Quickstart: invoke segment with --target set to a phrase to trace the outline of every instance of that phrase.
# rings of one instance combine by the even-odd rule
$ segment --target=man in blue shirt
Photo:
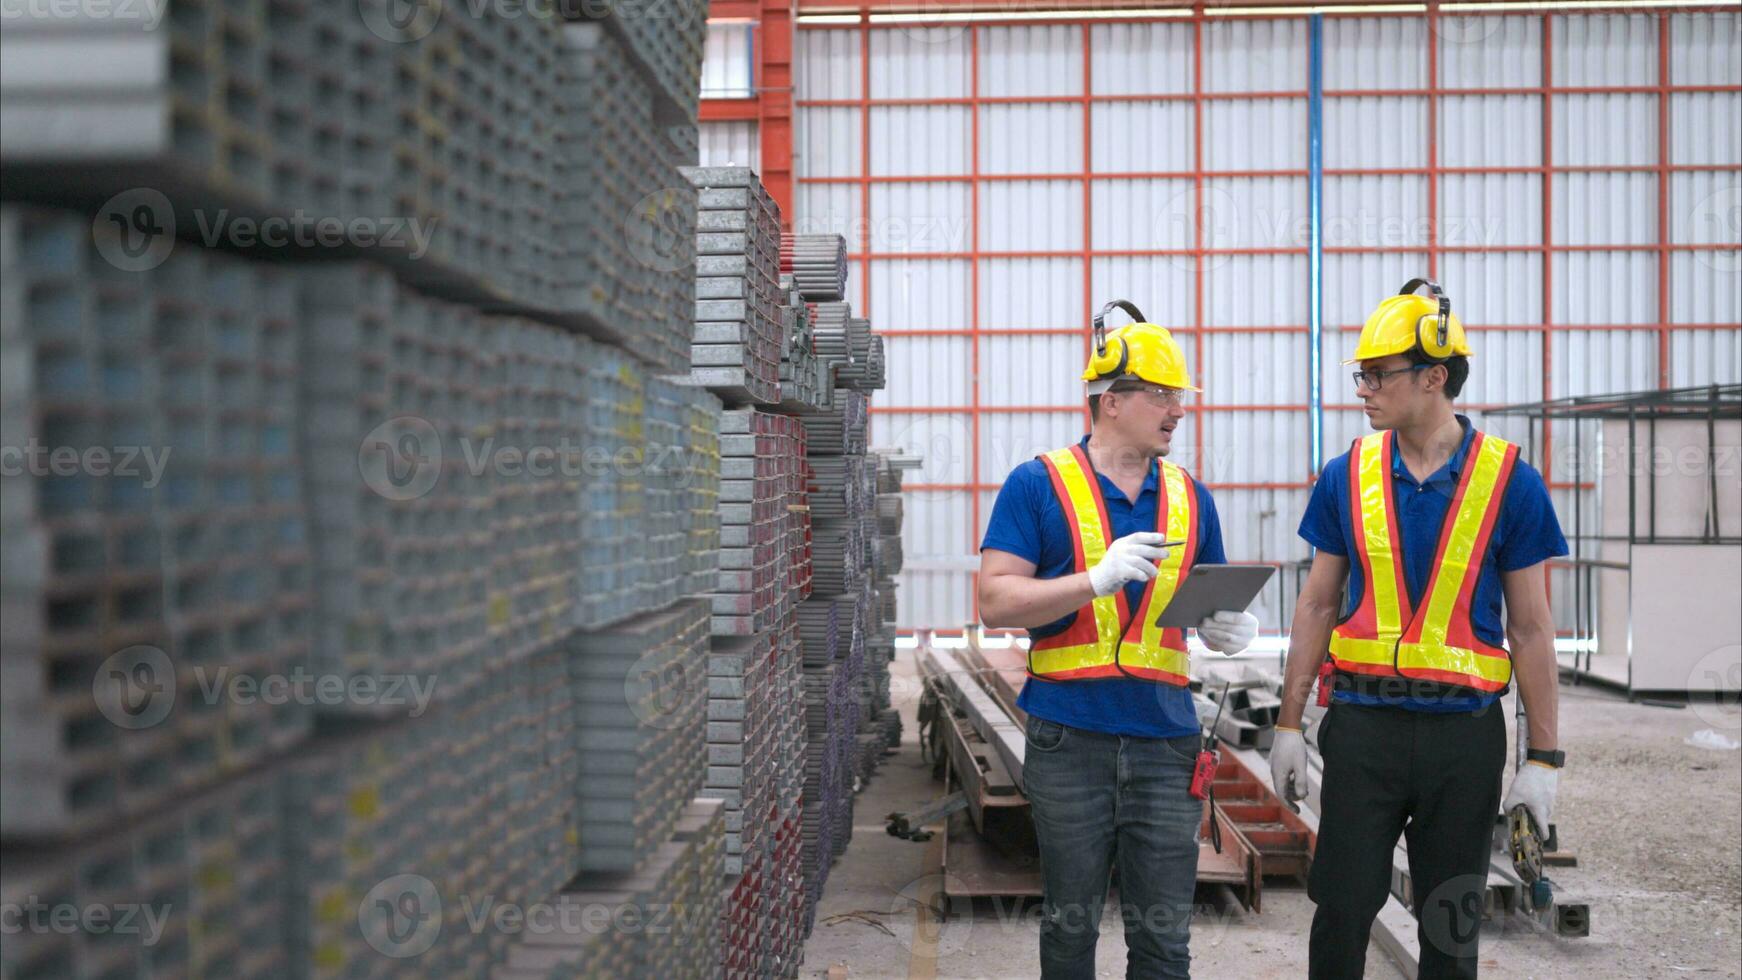
[[[1308,888],[1317,907],[1311,933],[1310,977],[1343,979],[1362,976],[1370,926],[1389,892],[1393,849],[1406,836],[1419,937],[1421,978],[1474,977],[1491,838],[1497,810],[1524,806],[1546,834],[1563,754],[1557,749],[1557,666],[1544,562],[1568,552],[1543,481],[1510,444],[1474,429],[1451,405],[1469,374],[1470,347],[1444,293],[1431,281],[1415,280],[1381,303],[1365,324],[1355,354],[1357,391],[1374,432],[1324,467],[1298,532],[1316,551],[1296,609],[1271,765],[1274,784],[1290,805],[1307,795],[1306,752],[1300,721],[1315,675],[1332,702],[1317,734],[1324,765],[1319,834]],[[1505,719],[1496,705],[1515,675],[1526,710],[1531,750],[1502,803],[1499,787],[1506,754]]]
[[[1158,325],[1135,322],[1102,337],[1097,316],[1097,351],[1084,373],[1093,428],[1080,442],[1018,466],[1000,490],[982,546],[980,616],[989,627],[1023,627],[1030,633],[1029,675],[1017,703],[1028,715],[1023,781],[1037,829],[1045,894],[1040,941],[1042,978],[1094,978],[1099,919],[1113,863],[1117,860],[1130,977],[1189,977],[1188,935],[1203,804],[1188,792],[1201,732],[1189,690],[1184,632],[1153,627],[1153,621],[1194,564],[1225,562],[1217,513],[1208,490],[1178,466],[1164,461],[1191,385],[1178,344]],[[1244,649],[1256,633],[1256,620],[1245,612],[1218,612],[1196,628],[1205,645],[1230,655]]]

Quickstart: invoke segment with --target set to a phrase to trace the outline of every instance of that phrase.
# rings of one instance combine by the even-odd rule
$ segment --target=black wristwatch
[[[1566,758],[1564,750],[1541,750],[1532,748],[1527,750],[1526,756],[1527,761],[1539,763],[1553,767],[1557,769],[1564,767]]]

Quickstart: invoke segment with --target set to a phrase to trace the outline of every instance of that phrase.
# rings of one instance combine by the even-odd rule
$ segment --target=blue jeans
[[[1030,716],[1027,722],[1023,788],[1030,802],[1039,844],[1044,890],[1040,937],[1042,980],[1093,978],[1101,911],[1116,859],[1130,978],[1189,978],[1189,928],[1195,884],[1203,803],[1188,793],[1199,742],[1197,738],[1150,739],[1101,733],[1070,727]]]

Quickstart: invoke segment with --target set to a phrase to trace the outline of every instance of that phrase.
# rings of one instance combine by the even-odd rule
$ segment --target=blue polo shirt
[[[1481,639],[1496,646],[1504,644],[1501,572],[1518,570],[1569,552],[1544,482],[1536,469],[1520,459],[1513,469],[1479,573],[1472,600],[1472,627]],[[1406,585],[1413,607],[1418,606],[1431,574],[1441,532],[1475,431],[1466,415],[1456,416],[1464,431],[1463,441],[1445,465],[1419,484],[1409,471],[1400,452],[1393,454],[1392,472]],[[1314,549],[1345,557],[1356,554],[1349,503],[1349,453],[1344,453],[1327,464],[1314,488],[1298,532]],[[1334,701],[1363,704],[1384,704],[1424,711],[1471,711],[1493,702],[1499,695],[1459,695],[1436,698],[1388,697],[1338,690]],[[1363,596],[1364,576],[1358,558],[1351,560],[1344,618],[1351,614]]]
[[[1032,716],[1079,729],[1149,738],[1171,738],[1200,733],[1201,728],[1188,689],[1125,677],[1051,681],[1028,677],[1019,696],[1017,706]],[[1074,573],[1073,529],[1069,528],[1044,463],[1037,458],[1018,465],[1000,488],[981,547],[1010,553],[1036,564],[1038,578],[1054,578]],[[1096,473],[1116,539],[1140,531],[1154,531],[1158,501],[1158,467],[1152,464],[1135,502],[1131,500],[1106,476]],[[1194,480],[1200,505],[1198,564],[1217,564],[1226,562],[1217,513],[1209,491]],[[1078,614],[1072,613],[1057,621],[1028,631],[1033,640],[1054,635],[1071,626]],[[1131,583],[1124,587],[1132,610],[1140,604],[1145,583]],[[1079,443],[1087,449],[1087,435]]]

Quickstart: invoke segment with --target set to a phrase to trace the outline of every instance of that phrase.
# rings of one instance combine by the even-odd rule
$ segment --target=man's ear
[[[1449,368],[1443,363],[1436,363],[1424,371],[1420,372],[1423,376],[1423,384],[1425,389],[1430,392],[1443,392],[1446,384],[1449,379]]]

